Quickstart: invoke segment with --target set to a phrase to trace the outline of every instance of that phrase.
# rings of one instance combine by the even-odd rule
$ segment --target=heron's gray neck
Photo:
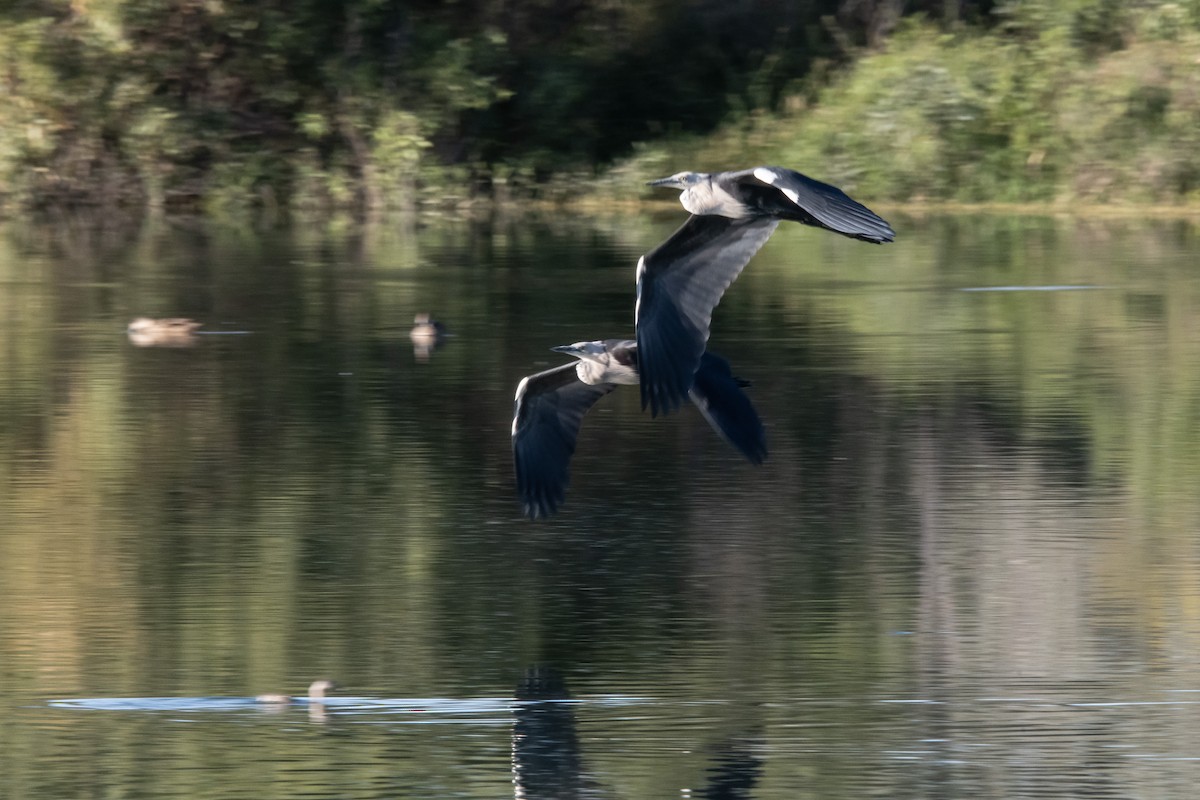
[[[711,176],[681,193],[681,203],[686,210],[695,215],[714,215],[737,219],[749,216],[750,212],[748,207],[718,184],[714,182]]]
[[[576,366],[578,378],[584,383],[591,385],[610,383],[632,385],[638,383],[638,374],[634,368],[618,363],[607,354],[603,354],[601,360],[580,359]]]

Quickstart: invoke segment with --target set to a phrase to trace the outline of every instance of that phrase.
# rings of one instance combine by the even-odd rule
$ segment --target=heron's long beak
[[[665,186],[673,188],[680,188],[680,185],[674,176],[664,178],[650,181],[645,185],[652,186]]]
[[[566,345],[562,346],[558,346],[550,348],[552,351],[572,354],[578,352],[578,351],[575,345]]]

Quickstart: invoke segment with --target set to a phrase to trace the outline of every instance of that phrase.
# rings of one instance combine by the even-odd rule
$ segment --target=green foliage
[[[412,198],[420,176],[420,165],[422,154],[432,146],[431,142],[422,135],[422,122],[416,115],[402,111],[391,111],[382,118],[374,133],[374,155],[379,173],[377,180],[390,197]],[[484,88],[479,98],[488,93]]]
[[[718,169],[746,163],[790,164],[870,198],[964,202],[1040,202],[1067,201],[1180,203],[1200,200],[1200,86],[1195,65],[1200,59],[1200,32],[1179,4],[1159,3],[1121,24],[1129,34],[1117,49],[1099,53],[1096,36],[1079,37],[1080,21],[1108,13],[1104,3],[1013,3],[1000,10],[1006,22],[993,32],[964,29],[949,34],[918,20],[902,26],[884,51],[864,56],[844,77],[822,92],[813,107],[797,101],[795,112],[754,116],[705,141],[686,144],[674,158],[648,163],[648,153],[662,154],[661,148],[644,151],[622,166],[622,174],[667,174],[685,166]],[[635,190],[632,181],[615,189],[622,194]]]
[[[813,59],[837,54],[822,18],[838,11],[840,0],[789,0],[768,6],[662,0],[627,4],[538,0],[514,5],[494,0],[424,3],[413,0],[356,0],[336,4],[310,0],[80,0],[72,3],[19,0],[0,9],[0,202],[9,206],[145,204],[163,209],[283,205],[369,209],[411,206],[422,198],[535,191],[535,184],[564,169],[592,170],[654,132],[711,130],[728,112],[774,102],[785,83],[806,72]],[[846,20],[842,38],[862,42],[868,21]]]
[[[1200,1],[1034,0],[907,3],[912,15],[896,24],[894,3],[790,0],[768,6],[659,0],[635,4],[541,0],[516,6],[492,0],[431,4],[402,0],[360,0],[336,5],[312,0],[91,0],[66,4],[24,0],[0,9],[0,208],[127,205],[157,209],[409,209],[423,203],[465,203],[480,195],[550,197],[634,154],[603,183],[629,196],[622,175],[657,173],[686,154],[721,167],[752,160],[793,163],[873,197],[970,201],[1045,201],[1068,197],[1173,202],[1195,198],[1199,170],[1195,65],[1200,56]]]
[[[7,91],[0,92],[0,202],[12,205],[147,203],[152,206],[241,208],[294,202],[297,186],[313,194],[303,200],[325,205],[378,205],[386,192],[414,192],[422,151],[438,141],[465,140],[463,118],[506,99],[510,93],[476,65],[504,47],[504,37],[492,30],[457,38],[433,20],[418,26],[416,11],[394,3],[254,3],[237,0],[109,0],[67,8],[31,3],[0,13],[0,71]]]
[[[1096,0],[1080,6],[1072,15],[1070,32],[1073,44],[1085,52],[1094,53],[1116,50],[1123,46],[1133,13],[1130,5],[1122,0]]]

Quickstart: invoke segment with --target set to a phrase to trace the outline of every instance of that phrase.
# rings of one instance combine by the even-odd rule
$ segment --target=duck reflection
[[[310,721],[317,722],[325,722],[327,718],[325,701],[328,692],[338,688],[335,682],[324,679],[312,681],[308,689],[307,696],[307,710]],[[304,699],[282,694],[260,694],[254,698],[255,703],[260,704],[269,711],[276,712],[294,704],[304,703]]]
[[[192,346],[196,341],[195,331],[203,324],[187,318],[168,318],[156,319],[140,317],[130,321],[126,331],[131,343],[139,347],[172,347],[179,348]]]
[[[410,339],[413,345],[414,356],[418,362],[424,363],[428,361],[433,351],[440,347],[448,335],[445,325],[427,313],[420,313],[415,316],[414,325],[410,332]]]
[[[528,668],[516,690],[515,722],[512,735],[512,762],[514,797],[520,800],[569,800],[586,797],[602,797],[594,783],[584,778],[573,706],[566,702],[570,696],[560,672],[554,668],[539,665]]]

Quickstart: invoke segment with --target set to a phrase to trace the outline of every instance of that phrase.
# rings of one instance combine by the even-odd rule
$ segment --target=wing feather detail
[[[768,453],[764,428],[756,409],[741,388],[743,383],[733,376],[728,362],[714,354],[706,352],[702,357],[689,397],[716,432],[753,464],[761,464],[766,458]]]
[[[643,257],[638,272],[636,331],[643,408],[649,406],[654,416],[676,410],[687,395],[709,338],[712,312],[728,288],[777,227],[778,220],[766,218],[731,219],[726,217],[693,215],[663,243]]]
[[[778,207],[762,209],[767,213],[778,213],[786,217],[816,225],[849,237],[873,243],[893,242],[896,234],[888,223],[869,209],[851,198],[838,188],[821,182],[793,170],[772,166],[755,168],[732,174],[729,179],[743,184],[752,183],[774,187],[787,198]],[[793,205],[790,215],[784,205]]]
[[[583,418],[598,400],[616,388],[616,384],[606,383],[590,385],[578,380],[576,364],[572,362],[522,379],[516,392],[512,436],[512,443],[517,489],[524,511],[531,519],[552,516],[563,502],[570,477],[569,466]]]

